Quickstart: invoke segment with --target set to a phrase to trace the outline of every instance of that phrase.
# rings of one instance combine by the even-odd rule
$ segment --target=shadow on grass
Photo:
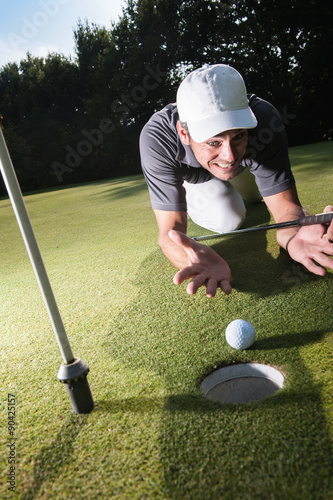
[[[249,256],[248,243],[243,247],[244,255],[232,254],[234,247],[241,244],[239,239],[217,245],[233,260],[235,288],[242,292],[234,297],[221,294],[210,300],[202,294],[193,297],[187,296],[184,287],[175,287],[172,283],[173,270],[158,250],[150,255],[142,265],[135,280],[139,292],[136,298],[126,306],[112,326],[109,339],[105,343],[105,352],[133,370],[146,368],[164,381],[169,398],[144,397],[127,400],[111,400],[97,404],[100,411],[161,412],[160,449],[160,461],[164,471],[164,491],[166,499],[205,499],[222,498],[226,500],[263,498],[311,500],[329,498],[333,490],[333,462],[332,439],[326,420],[320,382],[315,381],[299,353],[299,347],[317,343],[333,328],[332,318],[327,316],[327,296],[332,276],[321,279],[299,276],[296,272],[289,276],[292,263],[286,254],[275,260],[267,253],[265,235],[253,245],[255,251]],[[253,360],[282,367],[288,376],[286,387],[274,396],[263,401],[244,405],[225,405],[206,400],[200,393],[200,380],[216,366]],[[233,319],[251,311],[260,316],[263,334],[251,350],[240,352],[229,349],[216,325]],[[272,317],[276,323],[279,335],[272,336]],[[327,367],[332,361],[323,356],[320,363]],[[311,304],[312,309],[304,324],[303,319]],[[258,262],[254,265],[248,264],[255,255]],[[265,339],[266,328],[271,331]],[[277,278],[271,284],[272,274]],[[285,296],[284,291],[294,291]],[[276,315],[272,309],[278,306]],[[295,276],[298,281],[289,279]],[[303,325],[299,332],[298,325]]]
[[[159,397],[140,397],[138,398],[134,397],[118,400],[114,399],[95,401],[94,413],[103,412],[101,413],[107,412],[113,414],[121,412],[139,413],[152,413],[162,411],[167,398]]]
[[[53,481],[62,473],[67,464],[73,460],[75,439],[81,431],[83,426],[87,424],[87,415],[71,415],[63,425],[60,431],[54,439],[51,444],[43,448],[39,454],[35,459],[33,482],[32,486],[26,491],[21,494],[20,500],[30,500],[36,498],[39,491],[45,482]]]
[[[232,287],[238,291],[259,294],[261,297],[280,294],[299,287],[306,283],[314,283],[319,282],[322,278],[314,275],[300,264],[293,261],[285,251],[281,249],[279,255],[275,260],[267,250],[267,241],[265,233],[259,233],[244,235],[232,238],[212,246],[213,249],[227,261],[231,269],[232,275]],[[331,279],[330,275],[325,279]]]
[[[125,198],[129,196],[137,195],[141,191],[148,191],[148,189],[145,181],[143,175],[138,175],[136,176],[131,176],[131,178],[118,178],[114,180],[109,181],[106,185],[106,189],[98,193],[98,195],[92,195],[99,197],[104,196],[108,197],[113,200]]]
[[[231,268],[232,276],[232,287],[237,290],[243,292],[255,293],[260,296],[277,295],[299,287],[308,282],[316,283],[322,279],[309,272],[301,264],[294,262],[284,250],[280,248],[278,257],[274,258],[267,250],[267,233],[271,233],[275,239],[276,229],[251,233],[240,234],[223,238],[213,243],[207,243],[220,255],[225,259]],[[270,215],[265,203],[248,205],[247,218],[242,228],[252,227],[270,223]],[[325,279],[332,279],[331,275]]]
[[[217,413],[219,417],[223,414],[234,415],[236,410],[242,413],[252,413],[256,407],[263,407],[263,412],[267,411],[267,407],[279,407],[281,411],[283,406],[289,404],[296,399],[299,403],[309,402],[309,392],[302,394],[292,391],[287,391],[285,394],[281,392],[260,402],[240,404],[236,405],[231,403],[220,403],[201,396],[190,394],[179,394],[166,397],[133,397],[125,399],[114,399],[97,401],[94,409],[94,413],[103,413],[118,414],[120,411],[128,413],[142,414],[159,412],[162,409],[165,413],[177,413],[181,411],[203,414]]]
[[[313,331],[308,331],[289,333],[282,335],[279,334],[273,337],[256,340],[254,347],[255,350],[262,350],[266,351],[276,349],[290,349],[294,347],[300,347],[314,344],[314,343],[318,342],[323,338],[325,334],[330,333],[331,330],[317,330]]]

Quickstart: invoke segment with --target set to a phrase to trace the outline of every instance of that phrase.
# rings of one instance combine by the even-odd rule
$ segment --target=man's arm
[[[299,200],[296,188],[294,185],[293,187],[275,195],[263,198],[268,208],[272,214],[276,223],[289,221],[298,219],[306,215],[310,214],[303,209]],[[298,233],[298,228],[294,227],[289,228],[279,229],[277,232],[277,240],[280,246],[285,249],[290,239]]]
[[[154,210],[159,230],[158,243],[167,259],[176,267],[180,269],[186,266],[188,262],[186,254],[183,248],[176,244],[169,236],[169,230],[175,230],[180,232],[186,234],[187,230],[187,213],[185,212]]]
[[[187,225],[187,216],[186,212],[178,212],[154,210],[159,230],[159,235],[158,242],[164,254],[173,265],[179,269],[174,278],[174,284],[180,284],[186,280],[191,278],[191,281],[187,287],[187,292],[194,295],[201,286],[206,286],[206,295],[209,297],[214,297],[218,287],[227,294],[231,294],[231,273],[228,264],[212,249],[208,246],[199,243],[190,238],[186,235]]]
[[[312,273],[323,276],[326,272],[324,266],[333,270],[333,260],[329,257],[333,255],[333,244],[329,241],[333,239],[333,223],[328,227],[321,225],[304,226],[300,228],[286,228],[277,230],[277,240],[280,246],[288,251],[289,255],[296,261],[301,263]],[[294,185],[293,187],[275,195],[264,198],[265,203],[271,212],[276,222],[283,222],[300,218],[309,213],[301,207],[296,188]],[[333,210],[332,206],[328,205],[324,210],[329,211]],[[319,267],[318,264],[324,267]]]

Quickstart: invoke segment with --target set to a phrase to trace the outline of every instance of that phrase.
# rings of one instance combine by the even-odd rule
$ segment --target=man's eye
[[[243,139],[245,133],[243,132],[242,132],[238,134],[233,138],[233,140],[238,141],[242,139]]]
[[[219,142],[217,141],[211,141],[208,143],[211,147],[215,147],[219,145]]]

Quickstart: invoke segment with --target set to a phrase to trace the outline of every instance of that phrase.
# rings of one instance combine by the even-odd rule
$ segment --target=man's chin
[[[216,169],[212,169],[211,172],[213,176],[223,181],[229,181],[236,177],[237,172],[232,171],[228,172],[224,172]]]

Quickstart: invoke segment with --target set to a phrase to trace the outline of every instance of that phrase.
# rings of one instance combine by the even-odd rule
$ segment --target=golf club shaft
[[[22,194],[14,169],[1,129],[0,130],[0,168],[14,211],[20,229],[43,297],[60,349],[63,359],[66,364],[71,364],[74,360],[74,356],[69,343],[61,317],[54,296],[46,271],[25,205]]]
[[[316,215],[306,216],[296,220],[278,223],[249,228],[241,229],[223,233],[213,234],[204,236],[192,237],[196,241],[210,239],[227,236],[259,231],[288,227],[299,226],[304,226],[308,225],[330,223],[333,218],[333,212],[329,212],[327,213],[318,214]]]

